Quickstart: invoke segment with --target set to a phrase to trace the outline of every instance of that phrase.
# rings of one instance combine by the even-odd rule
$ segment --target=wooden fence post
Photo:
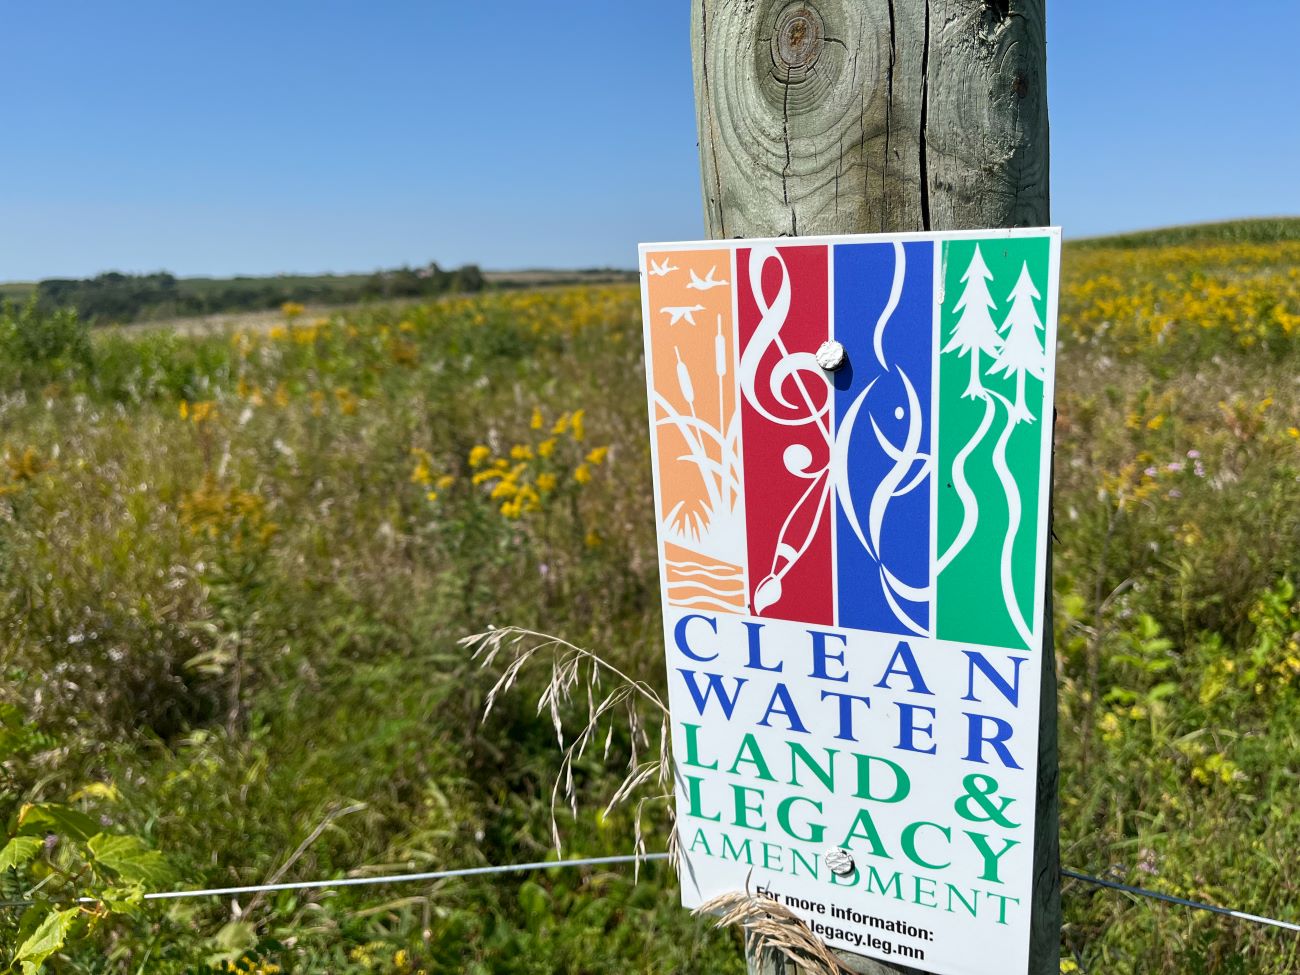
[[[1044,0],[692,0],[691,40],[706,230],[711,238],[1042,226],[1049,222]],[[1059,971],[1060,893],[1057,781],[1056,692],[1049,571],[1044,634],[1033,905],[1029,975],[1047,975]],[[913,971],[843,954],[845,965],[865,974]],[[781,959],[748,959],[752,974],[785,975],[791,970]]]

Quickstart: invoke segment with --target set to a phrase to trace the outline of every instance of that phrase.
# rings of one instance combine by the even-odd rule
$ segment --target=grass
[[[458,640],[494,624],[538,628],[597,651],[633,678],[661,691],[664,683],[636,288],[616,286],[508,293],[286,321],[264,332],[187,336],[104,333],[86,354],[10,341],[0,359],[8,392],[0,401],[0,651],[5,701],[45,737],[5,762],[0,803],[61,798],[161,848],[186,886],[228,885],[532,860],[549,855],[552,783],[561,767],[550,715],[534,709],[553,674],[531,665],[479,721],[502,664],[482,671]],[[1300,915],[1300,886],[1289,867],[1300,836],[1294,756],[1300,747],[1300,509],[1294,504],[1300,472],[1300,281],[1294,233],[1257,226],[1237,237],[1225,231],[1067,245],[1064,264],[1056,468],[1056,637],[1061,688],[1062,848],[1066,866],[1286,919]],[[68,972],[362,972],[743,971],[740,939],[678,909],[672,871],[653,863],[641,871],[591,870],[157,905],[99,925],[58,963]],[[1290,972],[1298,941],[1280,932],[1066,883],[1063,971]],[[571,764],[579,811],[559,818],[566,854],[627,853],[634,831],[632,810],[599,811],[621,782],[636,745],[622,720]],[[556,713],[573,737],[589,716],[582,696]],[[648,847],[667,841],[661,805],[647,805]],[[650,709],[643,716],[652,752],[657,724]]]

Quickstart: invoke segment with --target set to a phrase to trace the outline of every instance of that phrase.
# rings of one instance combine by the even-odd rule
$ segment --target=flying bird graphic
[[[687,286],[688,289],[693,289],[702,291],[706,291],[712,288],[727,285],[729,282],[725,280],[715,280],[714,275],[716,270],[716,266],[710,268],[706,276],[702,280],[692,269],[690,272],[690,282]]]
[[[680,269],[676,266],[669,265],[670,258],[665,257],[662,263],[656,263],[652,258],[650,261],[650,272],[651,276],[662,277],[670,272]]]
[[[661,308],[661,313],[665,313],[671,316],[668,326],[672,326],[683,320],[694,327],[697,324],[692,316],[695,312],[704,310],[704,306],[698,304],[693,306],[670,306]]]

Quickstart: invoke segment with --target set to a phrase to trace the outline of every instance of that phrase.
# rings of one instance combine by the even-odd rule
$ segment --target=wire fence
[[[386,884],[425,882],[476,876],[595,866],[609,866],[669,859],[670,853],[652,853],[582,858],[474,867],[425,872],[210,888],[150,892],[143,895],[145,901],[227,896],[307,889],[329,889]],[[1187,908],[1209,912],[1247,922],[1300,933],[1300,924],[1206,903],[1090,875],[1062,868],[1062,877],[1092,885]],[[35,903],[30,900],[0,901],[0,907],[20,907]],[[76,901],[84,904],[97,903],[97,898],[83,897]]]

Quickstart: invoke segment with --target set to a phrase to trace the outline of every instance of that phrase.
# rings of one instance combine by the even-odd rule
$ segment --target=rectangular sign
[[[969,975],[1026,970],[1031,903],[1040,665],[1050,492],[1050,455],[1060,244],[1059,228],[641,245],[643,317],[684,906],[745,889],[779,900],[833,947],[933,972]]]

